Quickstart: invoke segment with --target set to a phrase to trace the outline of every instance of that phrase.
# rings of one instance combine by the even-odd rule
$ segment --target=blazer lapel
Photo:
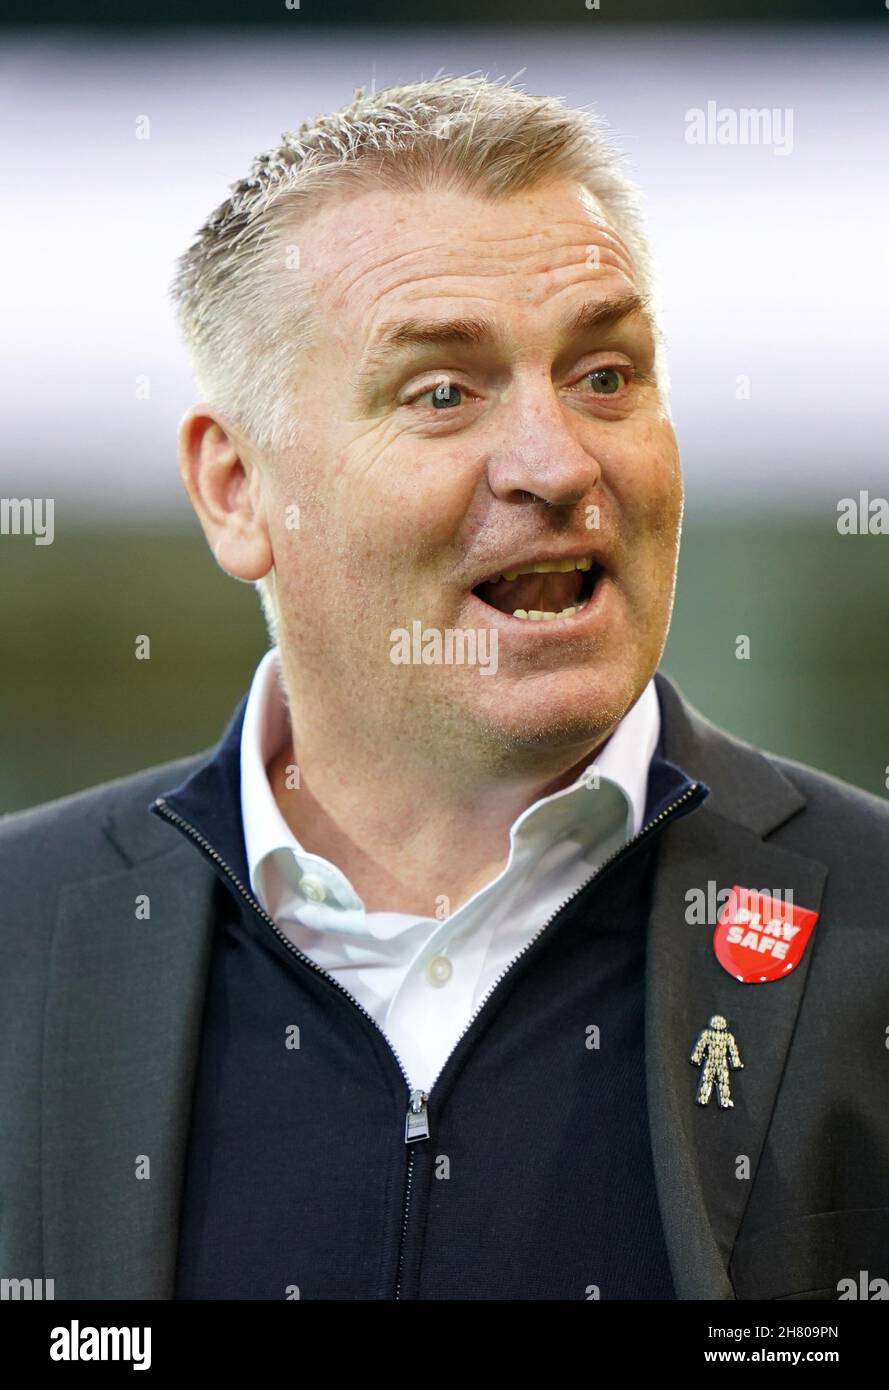
[[[57,1298],[165,1299],[173,1296],[179,1199],[212,930],[213,872],[191,848],[159,825],[140,802],[138,840],[143,859],[122,872],[70,886],[61,895],[48,991],[45,1040],[43,1173],[45,1270],[54,1280]],[[137,917],[137,903],[147,900],[150,917]]]
[[[806,799],[759,751],[721,732],[694,709],[661,673],[655,678],[664,715],[664,755],[692,777],[709,784],[712,794],[695,813],[667,828],[660,843],[650,917],[646,973],[646,1075],[652,1145],[661,1210],[677,1295],[685,1299],[734,1299],[726,1268],[759,1164],[818,933],[818,924],[798,966],[783,979],[761,984],[741,984],[719,964],[713,950],[714,920],[695,926],[688,921],[689,890],[718,892],[735,886],[793,894],[793,903],[819,912],[827,871],[826,865],[769,843],[764,837],[802,809]],[[733,1109],[718,1108],[715,1095],[706,1107],[696,1104],[698,1073],[689,1058],[698,1035],[714,1013],[723,1014],[736,1039],[745,1069],[731,1072]]]

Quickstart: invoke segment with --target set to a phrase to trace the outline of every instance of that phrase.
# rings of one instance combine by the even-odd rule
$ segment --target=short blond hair
[[[296,357],[314,341],[320,326],[309,291],[298,275],[299,255],[293,237],[301,221],[317,211],[326,195],[384,187],[397,191],[449,185],[496,201],[556,177],[574,178],[594,196],[626,244],[635,265],[638,289],[649,305],[657,339],[656,373],[666,402],[667,387],[655,270],[643,221],[640,193],[625,173],[623,159],[602,119],[591,110],[568,108],[554,97],[529,95],[513,83],[474,75],[438,78],[368,93],[359,87],[348,107],[282,134],[281,143],[255,158],[248,176],[231,186],[231,195],[209,217],[179,261],[172,289],[179,324],[203,397],[224,411],[260,450],[279,450],[294,442],[298,426],[293,388]],[[275,606],[262,580],[258,584],[267,619]]]

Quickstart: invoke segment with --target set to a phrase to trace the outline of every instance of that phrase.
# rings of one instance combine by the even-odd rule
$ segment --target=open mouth
[[[603,572],[602,566],[589,557],[576,560],[544,561],[488,578],[473,589],[473,594],[490,607],[515,618],[533,621],[548,621],[573,618],[584,609],[592,596]]]

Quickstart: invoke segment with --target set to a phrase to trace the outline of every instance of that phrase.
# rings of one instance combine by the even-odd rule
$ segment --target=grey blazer
[[[864,1297],[889,1268],[889,804],[806,766],[765,753],[715,727],[659,672],[666,757],[712,790],[696,814],[666,826],[658,849],[646,963],[646,1079],[657,1190],[677,1295],[682,1299],[837,1298],[840,1280],[854,1280]],[[55,1298],[170,1299],[174,1282],[178,1212],[213,920],[214,874],[202,858],[147,811],[150,801],[210,756],[205,751],[1,820],[0,832],[0,1278],[54,1280]],[[780,889],[820,916],[800,963],[787,977],[761,984],[741,984],[715,960],[712,923],[689,925],[688,894],[709,885]],[[696,1104],[690,1053],[695,1033],[716,1013],[725,1015],[741,1049],[745,1070],[732,1074],[733,1112]],[[151,920],[137,920],[135,902],[140,893],[151,897]],[[140,1154],[151,1156],[151,1180],[133,1180]]]

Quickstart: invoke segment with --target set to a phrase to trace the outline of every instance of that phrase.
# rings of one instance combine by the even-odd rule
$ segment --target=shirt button
[[[453,970],[451,961],[446,957],[441,955],[432,958],[428,963],[426,968],[427,978],[432,985],[439,987],[447,983],[451,977]]]
[[[318,879],[310,876],[303,876],[300,881],[300,888],[305,897],[311,901],[319,903],[323,902],[327,895],[324,884]]]

